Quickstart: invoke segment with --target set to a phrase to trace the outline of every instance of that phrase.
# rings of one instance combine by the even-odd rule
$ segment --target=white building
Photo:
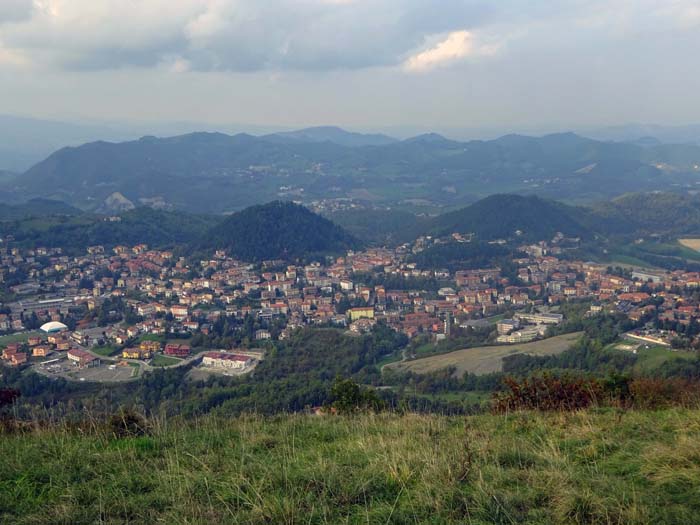
[[[207,367],[226,369],[244,369],[252,363],[252,357],[222,352],[209,352],[203,355],[202,364]]]

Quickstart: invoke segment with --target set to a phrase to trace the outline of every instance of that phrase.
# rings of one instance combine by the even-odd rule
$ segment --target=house
[[[225,369],[244,369],[251,364],[253,360],[251,357],[222,352],[209,352],[204,354],[202,364],[206,367]]]
[[[188,317],[189,313],[189,308],[185,305],[173,305],[171,308],[171,313],[176,320],[183,321]]]
[[[51,348],[47,345],[40,345],[34,347],[32,353],[33,357],[44,357],[48,356],[51,352]]]
[[[258,340],[266,340],[271,339],[271,335],[269,331],[261,329],[260,329],[255,332],[255,339]]]
[[[26,363],[28,358],[27,354],[22,352],[13,353],[10,359],[10,364],[13,366],[17,366],[21,364]]]
[[[15,347],[11,347],[8,345],[3,351],[2,358],[5,360],[11,360],[13,355],[14,355],[19,352],[18,351]]]
[[[133,347],[131,348],[127,348],[122,351],[122,357],[125,359],[150,359],[152,356],[152,352],[147,349],[142,349],[139,347]]]
[[[100,360],[88,352],[78,349],[70,349],[67,354],[69,361],[71,361],[73,365],[79,368],[83,368],[96,366],[100,366]]]
[[[351,308],[348,310],[348,314],[351,320],[351,321],[355,321],[359,319],[365,318],[372,319],[374,318],[374,307],[357,307],[355,308]]]
[[[148,351],[152,353],[156,352],[161,350],[161,345],[160,341],[148,340],[141,341],[139,346],[140,350],[144,351]]]
[[[166,344],[164,351],[164,355],[179,357],[187,357],[190,353],[190,347],[186,345],[178,344]]]

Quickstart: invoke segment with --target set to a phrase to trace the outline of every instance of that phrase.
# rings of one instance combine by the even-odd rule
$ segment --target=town
[[[0,280],[16,283],[8,287],[10,296],[0,311],[2,362],[11,367],[31,362],[40,373],[84,381],[120,381],[133,379],[157,367],[193,364],[207,371],[238,375],[253,370],[273,340],[284,340],[295,330],[309,325],[341,327],[349,334],[365,334],[379,321],[412,339],[421,335],[437,342],[449,338],[453,328],[468,329],[490,319],[496,322],[492,344],[523,343],[546,337],[550,328],[566,320],[558,311],[561,303],[589,302],[588,316],[603,312],[621,312],[641,327],[625,335],[631,341],[677,348],[698,345],[700,274],[696,272],[635,270],[565,259],[557,239],[518,247],[523,256],[512,261],[518,270],[516,279],[505,277],[499,267],[450,271],[420,268],[407,257],[443,240],[423,237],[394,249],[374,248],[299,266],[276,260],[253,264],[237,260],[218,250],[210,260],[190,261],[169,251],[149,249],[147,245],[105,247],[92,245],[83,256],[67,256],[60,249],[0,247]],[[469,237],[454,233],[450,239],[469,243]]]

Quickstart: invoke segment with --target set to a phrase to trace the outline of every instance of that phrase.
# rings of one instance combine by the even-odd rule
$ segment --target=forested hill
[[[263,205],[253,206],[233,214],[207,232],[200,242],[195,243],[196,249],[213,251],[219,249],[226,250],[229,255],[250,261],[277,259],[289,260],[343,252],[361,247],[361,243],[339,226],[302,206],[289,202],[276,201]]]
[[[431,226],[431,231],[438,235],[443,235],[455,232],[471,232],[484,239],[508,238],[517,237],[531,241],[551,239],[558,231],[570,236],[584,236],[591,235],[591,231],[575,219],[579,213],[575,208],[534,196],[505,195],[500,194],[487,197],[469,206],[453,212],[438,216]]]
[[[139,140],[119,143],[95,142],[59,150],[24,173],[0,183],[0,195],[9,195],[16,200],[40,196],[62,200],[86,210],[99,210],[111,194],[121,194],[133,205],[158,200],[168,207],[206,213],[228,212],[280,198],[328,199],[347,198],[379,203],[420,202],[436,208],[456,205],[499,192],[535,193],[543,197],[584,201],[608,199],[630,191],[662,190],[671,187],[694,187],[700,167],[700,146],[659,145],[646,147],[630,144],[601,142],[566,133],[537,137],[510,135],[493,140],[460,142],[429,134],[398,142],[382,136],[353,134],[334,128],[318,128],[296,132],[258,137],[245,134],[197,133],[165,138],[145,137]]]

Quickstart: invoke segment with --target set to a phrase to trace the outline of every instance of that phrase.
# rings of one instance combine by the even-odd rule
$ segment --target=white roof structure
[[[63,331],[68,329],[68,327],[62,323],[54,321],[43,324],[39,329],[47,333],[51,333]]]

